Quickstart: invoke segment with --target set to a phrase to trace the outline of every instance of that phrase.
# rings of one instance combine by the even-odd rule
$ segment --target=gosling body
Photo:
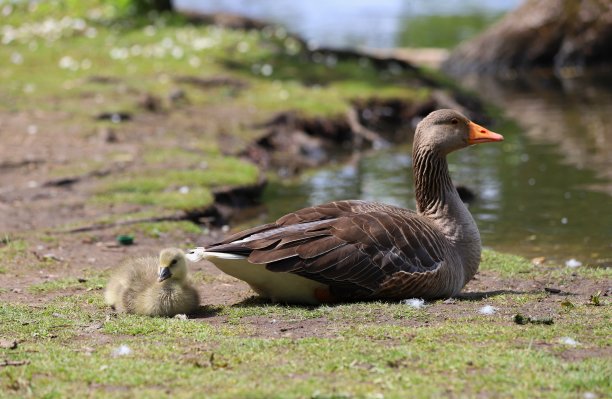
[[[115,308],[118,312],[138,314],[152,316],[173,316],[177,314],[190,314],[196,312],[199,306],[199,294],[187,279],[187,269],[184,253],[179,249],[169,248],[161,251],[159,258],[150,257],[131,259],[121,265],[112,275],[105,291],[105,300],[107,304]]]

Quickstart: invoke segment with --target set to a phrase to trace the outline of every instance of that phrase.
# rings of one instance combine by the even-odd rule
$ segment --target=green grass
[[[235,158],[222,155],[218,143],[219,135],[228,134],[239,139],[233,150],[244,149],[247,143],[262,134],[262,130],[253,128],[251,123],[260,122],[279,112],[294,110],[306,117],[343,117],[353,100],[372,98],[397,98],[413,101],[425,100],[431,91],[418,79],[419,72],[399,69],[381,71],[369,62],[312,56],[293,38],[265,31],[242,31],[202,25],[189,25],[179,17],[168,15],[127,19],[127,2],[57,0],[52,4],[10,3],[11,12],[2,19],[0,58],[11,62],[0,63],[0,79],[7,84],[0,89],[0,110],[9,111],[62,112],[70,122],[64,134],[91,140],[97,129],[110,126],[118,131],[122,140],[130,142],[130,133],[145,128],[137,122],[115,125],[106,121],[96,121],[94,117],[103,112],[122,111],[142,115],[137,102],[144,92],[161,98],[163,111],[177,111],[167,98],[169,92],[177,88],[184,90],[192,108],[206,110],[211,108],[224,110],[223,116],[205,115],[201,124],[196,124],[179,111],[168,113],[168,126],[161,140],[147,137],[142,144],[144,151],[132,152],[125,148],[107,149],[96,158],[74,159],[63,165],[54,165],[49,172],[52,178],[80,176],[121,163],[126,169],[123,175],[97,179],[91,203],[95,206],[122,203],[164,211],[187,211],[207,208],[213,201],[211,190],[216,187],[256,183],[260,176],[255,166]],[[239,89],[228,87],[206,88],[175,81],[180,76],[207,78],[221,76],[241,82],[247,88]],[[250,123],[235,117],[246,110],[257,115]],[[188,194],[177,191],[184,186],[189,188]],[[110,79],[111,83],[100,82],[100,77]]]
[[[53,292],[57,291],[74,290],[99,290],[103,288],[107,278],[99,276],[92,277],[87,277],[81,278],[86,281],[79,281],[79,278],[74,277],[64,278],[60,278],[32,285],[28,287],[29,291],[36,294]]]
[[[450,306],[434,303],[423,309],[409,311],[404,321],[387,317],[405,312],[406,305],[376,302],[307,308],[254,303],[228,307],[208,308],[208,314],[228,318],[221,326],[208,323],[207,319],[183,320],[124,315],[108,318],[98,291],[72,295],[36,306],[1,303],[0,308],[0,334],[21,341],[17,349],[0,351],[7,360],[28,360],[28,365],[0,369],[3,395],[24,395],[30,390],[35,397],[76,395],[105,396],[157,396],[192,397],[195,387],[209,397],[227,398],[234,397],[401,397],[409,391],[412,397],[491,395],[522,398],[543,397],[572,398],[586,391],[604,395],[610,388],[611,365],[606,357],[586,356],[572,360],[563,355],[572,351],[604,349],[608,344],[609,309],[579,304],[569,312],[555,313],[555,325],[515,325],[508,315],[481,316],[475,311],[482,304],[467,302],[469,315],[448,318],[431,314],[431,307]],[[285,338],[248,338],[254,331],[248,317],[258,317],[292,325],[313,319],[326,319],[326,337]],[[560,342],[563,336],[573,337],[581,344],[573,350]],[[119,357],[114,353],[120,345],[127,345],[132,353]],[[82,332],[90,325],[100,325],[95,334]]]
[[[555,319],[552,326],[514,324],[512,315],[534,308],[549,297],[542,293],[508,294],[447,305],[438,300],[419,310],[397,303],[379,302],[313,307],[283,306],[252,300],[230,306],[204,306],[201,318],[184,320],[113,314],[103,303],[101,289],[106,277],[92,271],[83,284],[75,278],[61,278],[32,285],[12,302],[0,297],[0,337],[19,340],[17,349],[0,349],[0,361],[28,361],[23,365],[0,367],[0,397],[131,397],[308,398],[543,397],[576,398],[589,391],[603,398],[610,389],[609,335],[610,305],[592,306],[572,298],[573,308],[551,301],[545,311]],[[194,110],[231,109],[221,117],[231,128],[226,132],[246,140],[258,134],[248,124],[232,119],[247,109],[263,118],[292,108],[307,116],[336,116],[344,113],[354,98],[389,97],[416,101],[427,97],[430,90],[413,84],[414,72],[377,70],[370,64],[345,60],[314,62],[293,39],[280,39],[265,32],[242,32],[206,26],[191,26],[174,17],[125,19],[126,2],[60,0],[53,2],[12,2],[13,13],[2,18],[2,25],[20,29],[15,38],[0,46],[0,59],[20,61],[0,63],[0,110],[8,112],[62,112],[73,126],[65,132],[82,139],[109,123],[92,120],[99,111],[137,111],[137,96],[145,91],[163,99],[174,86],[184,89]],[[101,155],[104,161],[80,159],[51,171],[54,176],[74,176],[90,172],[110,162],[129,162],[131,166],[118,176],[96,179],[93,202],[99,204],[127,203],[146,206],[130,215],[111,214],[89,224],[156,216],[210,205],[213,190],[219,186],[253,184],[259,177],[259,170],[249,163],[222,154],[217,141],[219,126],[181,125],[181,115],[170,115],[173,128],[147,138],[139,151],[129,151],[131,133],[138,128],[128,123],[117,126],[126,142]],[[536,267],[522,258],[485,251],[482,269],[501,278],[530,279],[544,277],[559,283],[577,275],[596,281],[610,277],[608,269]],[[0,244],[0,273],[7,286],[15,274],[33,273],[56,263],[39,261],[31,251],[37,241],[64,246],[64,240],[48,233],[34,232],[26,238],[10,237]],[[159,237],[169,234],[199,234],[199,228],[188,222],[160,222],[122,226],[112,232]],[[184,75],[203,77],[222,75],[245,82],[249,89],[205,89],[174,82],[173,77]],[[74,26],[76,17],[84,19],[83,29],[63,28],[40,34],[44,22],[57,24],[63,17]],[[482,316],[477,309],[486,303],[501,309],[493,316]],[[194,281],[209,284],[217,281],[201,272],[195,272]],[[92,75],[119,79],[119,84],[92,82]],[[582,344],[571,349],[558,340],[568,335]],[[133,351],[127,356],[115,356],[115,350],[124,343]],[[321,323],[300,339],[300,325]],[[104,232],[82,235],[97,242]]]
[[[322,61],[309,59],[295,40],[253,31],[247,33],[214,27],[177,24],[167,17],[153,21],[142,20],[134,24],[113,23],[119,12],[104,2],[92,0],[86,1],[90,9],[86,13],[72,1],[57,1],[63,12],[41,11],[42,5],[33,13],[26,13],[22,4],[4,20],[6,25],[24,29],[10,31],[4,37],[8,43],[0,48],[0,58],[18,60],[17,64],[6,63],[0,70],[0,74],[8,83],[4,89],[6,96],[0,97],[0,106],[11,109],[34,106],[44,109],[56,107],[47,98],[62,99],[62,108],[71,110],[78,115],[90,116],[92,111],[135,111],[135,102],[114,86],[91,82],[88,78],[93,75],[117,77],[131,90],[149,92],[163,97],[174,86],[173,77],[184,75],[211,76],[220,74],[241,80],[249,85],[248,90],[239,91],[224,89],[203,90],[187,85],[183,85],[193,103],[204,105],[234,102],[241,107],[255,107],[263,112],[296,109],[310,115],[331,115],[345,112],[350,100],[356,97],[401,97],[410,98],[426,95],[427,89],[415,89],[409,80],[415,76],[411,71],[381,71],[369,64],[346,60]],[[93,98],[95,94],[103,96],[104,101],[91,107],[83,107],[83,99]],[[39,33],[44,22],[58,25],[53,34],[43,35]],[[66,26],[76,25],[75,20],[81,17],[79,28],[62,27],[60,15],[70,22]]]
[[[257,183],[259,172],[255,165],[230,157],[204,157],[206,164],[205,169],[193,170],[150,170],[137,174],[133,173],[123,177],[114,177],[102,180],[95,200],[104,203],[129,203],[141,205],[156,205],[163,208],[174,210],[190,210],[207,208],[213,201],[212,188],[224,186],[239,186]],[[179,190],[186,187],[185,192]]]
[[[505,277],[514,277],[521,274],[527,274],[535,271],[535,266],[528,260],[520,256],[504,254],[490,250],[483,250],[482,257],[482,261],[480,266],[480,270],[493,270]]]
[[[0,258],[4,264],[5,261],[6,263],[13,262],[20,258],[27,256],[28,246],[27,242],[22,239],[14,239],[7,236],[0,244]]]
[[[119,229],[119,233],[128,234],[141,233],[149,237],[156,238],[160,238],[170,233],[189,234],[201,234],[203,229],[196,224],[189,221],[169,221],[167,222],[142,223]]]
[[[601,279],[612,278],[612,268],[588,266],[577,268],[562,267],[554,264],[547,264],[536,266],[527,259],[514,255],[504,254],[490,250],[484,250],[482,256],[482,262],[479,270],[493,270],[505,277],[511,277],[532,278],[535,276],[545,276],[559,280],[564,281],[574,276],[584,277],[594,279]]]
[[[458,15],[425,15],[413,17],[406,20],[398,40],[402,47],[432,47],[451,48],[463,41],[473,37],[491,25],[503,15],[501,14],[486,14],[476,8],[472,8],[469,13]]]

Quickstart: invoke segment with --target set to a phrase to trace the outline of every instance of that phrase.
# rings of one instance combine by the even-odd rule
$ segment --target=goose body
[[[260,295],[281,302],[315,304],[328,302],[376,299],[398,299],[418,297],[429,299],[455,296],[475,274],[480,262],[481,245],[479,232],[471,215],[461,200],[450,178],[446,161],[446,154],[473,144],[492,141],[500,141],[504,138],[470,121],[463,115],[453,110],[438,110],[428,115],[417,127],[413,149],[413,162],[417,212],[381,203],[356,200],[338,201],[306,208],[286,215],[274,222],[237,233],[215,244],[188,251],[186,256],[191,260],[209,259],[224,272],[245,281]]]
[[[195,312],[199,305],[199,295],[186,279],[187,272],[184,253],[180,250],[171,248],[161,251],[159,258],[150,257],[131,259],[119,266],[112,274],[105,292],[105,300],[107,304],[115,308],[118,312],[139,314],[153,316],[173,316],[177,314],[189,314]]]

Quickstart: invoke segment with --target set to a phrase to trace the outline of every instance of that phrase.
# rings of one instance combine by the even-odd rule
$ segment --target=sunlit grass
[[[417,325],[382,322],[390,315],[403,311],[406,305],[374,303],[311,308],[256,304],[242,308],[238,306],[209,308],[209,314],[242,319],[218,326],[208,323],[206,319],[186,320],[120,315],[108,318],[97,292],[67,297],[42,306],[4,304],[0,305],[1,333],[6,336],[23,340],[16,349],[2,351],[11,361],[28,360],[24,366],[0,369],[4,388],[21,395],[29,389],[37,395],[88,392],[94,396],[105,395],[117,389],[129,394],[171,394],[175,397],[189,397],[196,386],[206,391],[208,397],[326,397],[342,392],[349,397],[380,395],[395,397],[408,390],[417,398],[452,394],[456,395],[486,393],[493,396],[532,397],[573,397],[586,391],[601,395],[610,390],[610,365],[604,357],[591,357],[569,360],[562,355],[571,349],[559,340],[567,335],[579,342],[577,349],[594,350],[606,347],[609,315],[604,307],[577,306],[570,313],[558,312],[553,326],[518,326],[506,315],[482,316],[475,313],[480,303],[470,304],[475,314],[445,320],[431,315],[424,319],[418,315],[430,313],[427,307],[408,317],[420,321]],[[318,317],[333,326],[328,337],[289,338],[248,338],[253,331],[248,318],[258,315],[284,323],[300,323]],[[128,346],[127,354],[117,355],[120,344]],[[358,314],[375,314],[374,318],[361,318]],[[96,333],[80,333],[91,326]],[[343,323],[335,323],[339,314]]]
[[[202,156],[202,161],[205,165],[204,169],[184,170],[151,170],[144,173],[106,179],[100,183],[95,200],[104,203],[129,203],[141,205],[156,205],[166,209],[181,210],[202,209],[213,203],[212,188],[224,186],[238,186],[256,183],[259,177],[259,170],[253,165],[235,158],[225,157],[208,157]]]

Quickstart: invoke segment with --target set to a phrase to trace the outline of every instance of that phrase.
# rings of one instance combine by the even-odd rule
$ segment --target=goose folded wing
[[[397,214],[382,210],[353,214],[349,208],[359,201],[344,201],[341,208],[335,206],[324,209],[301,211],[288,215],[274,224],[262,226],[248,234],[241,234],[231,241],[232,237],[206,250],[242,254],[252,263],[265,264],[270,271],[294,273],[346,291],[374,292],[386,280],[399,272],[415,273],[436,270],[442,259],[441,237],[429,223],[413,213]]]

